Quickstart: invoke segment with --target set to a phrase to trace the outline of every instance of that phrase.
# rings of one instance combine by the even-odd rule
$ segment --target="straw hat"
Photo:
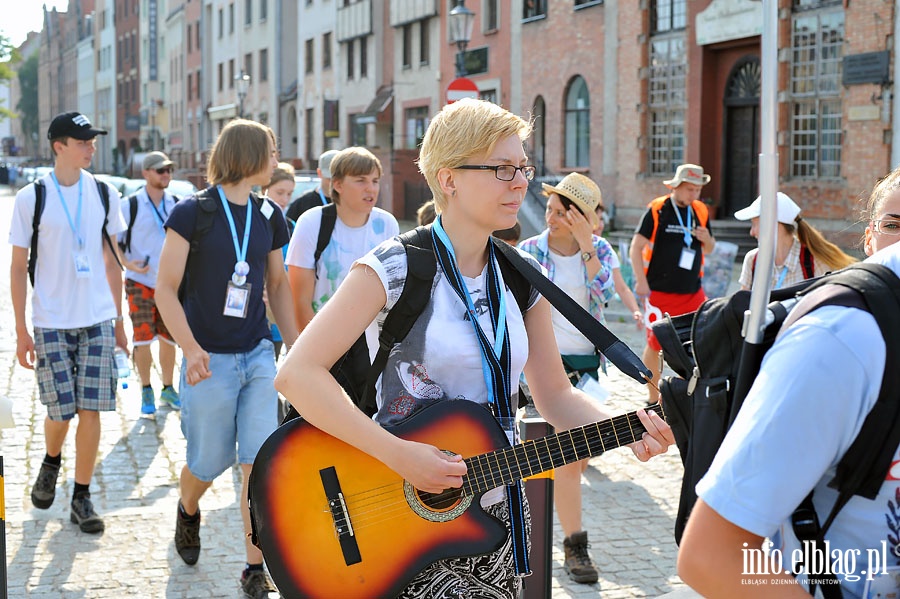
[[[677,167],[675,175],[672,179],[663,181],[663,184],[671,188],[674,188],[685,182],[702,186],[708,184],[711,179],[710,175],[704,173],[703,167],[695,164],[682,164]]]
[[[565,197],[574,203],[579,208],[594,229],[599,223],[599,219],[596,213],[596,208],[602,203],[602,195],[599,186],[589,178],[578,173],[571,173],[566,176],[555,186],[542,184],[543,191],[549,195],[554,193]]]

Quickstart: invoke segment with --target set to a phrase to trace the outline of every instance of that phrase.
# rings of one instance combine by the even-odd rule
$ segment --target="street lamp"
[[[244,100],[246,96],[251,79],[249,74],[245,73],[242,68],[240,72],[235,78],[239,103],[238,117],[243,118],[244,116]]]
[[[463,0],[455,0],[456,3],[449,13],[450,42],[457,44],[458,52],[456,58],[456,63],[457,77],[464,77],[466,74],[465,63],[465,52],[469,42],[470,42],[474,23],[475,13],[468,9],[465,5]]]

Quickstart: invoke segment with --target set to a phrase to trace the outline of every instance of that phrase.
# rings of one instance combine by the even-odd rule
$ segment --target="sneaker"
[[[55,498],[55,491],[60,465],[52,465],[43,460],[37,478],[31,492],[31,497],[33,505],[39,509],[48,509],[52,504]]]
[[[155,395],[152,387],[148,386],[142,388],[142,393],[141,400],[142,398],[141,413],[145,415],[152,415],[156,412]]]
[[[200,539],[200,512],[199,509],[194,520],[187,519],[183,514],[183,508],[179,500],[176,518],[175,539],[175,544],[176,550],[185,563],[189,565],[194,565],[198,560],[201,546]]]
[[[589,544],[586,531],[580,531],[564,539],[565,560],[564,564],[565,570],[569,575],[570,579],[577,583],[586,584],[596,583],[599,577],[599,573],[588,552]]]
[[[172,409],[177,410],[181,410],[181,404],[179,395],[172,385],[163,386],[160,397],[161,403],[168,406]]]
[[[104,531],[105,527],[103,520],[95,513],[89,493],[73,497],[71,505],[70,519],[72,523],[78,524],[81,531],[87,533],[100,533]]]
[[[268,599],[275,596],[278,591],[264,570],[249,570],[245,569],[241,577],[241,586],[245,598],[250,599]]]

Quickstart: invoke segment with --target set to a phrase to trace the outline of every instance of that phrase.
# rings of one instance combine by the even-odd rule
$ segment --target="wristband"
[[[116,322],[122,322],[124,319],[123,315],[117,315],[113,320]]]

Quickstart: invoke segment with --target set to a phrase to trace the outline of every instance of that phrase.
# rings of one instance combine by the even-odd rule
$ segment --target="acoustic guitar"
[[[635,412],[509,447],[505,432],[485,407],[465,400],[435,402],[388,431],[401,438],[426,443],[463,456],[468,468],[462,487],[434,494],[419,491],[375,458],[325,433],[299,418],[282,425],[265,441],[256,458],[250,481],[250,504],[256,538],[276,587],[285,597],[382,598],[398,595],[415,575],[437,560],[486,554],[498,549],[507,537],[506,525],[482,511],[479,500],[486,491],[638,441],[645,430]],[[648,407],[662,416],[661,406]]]

